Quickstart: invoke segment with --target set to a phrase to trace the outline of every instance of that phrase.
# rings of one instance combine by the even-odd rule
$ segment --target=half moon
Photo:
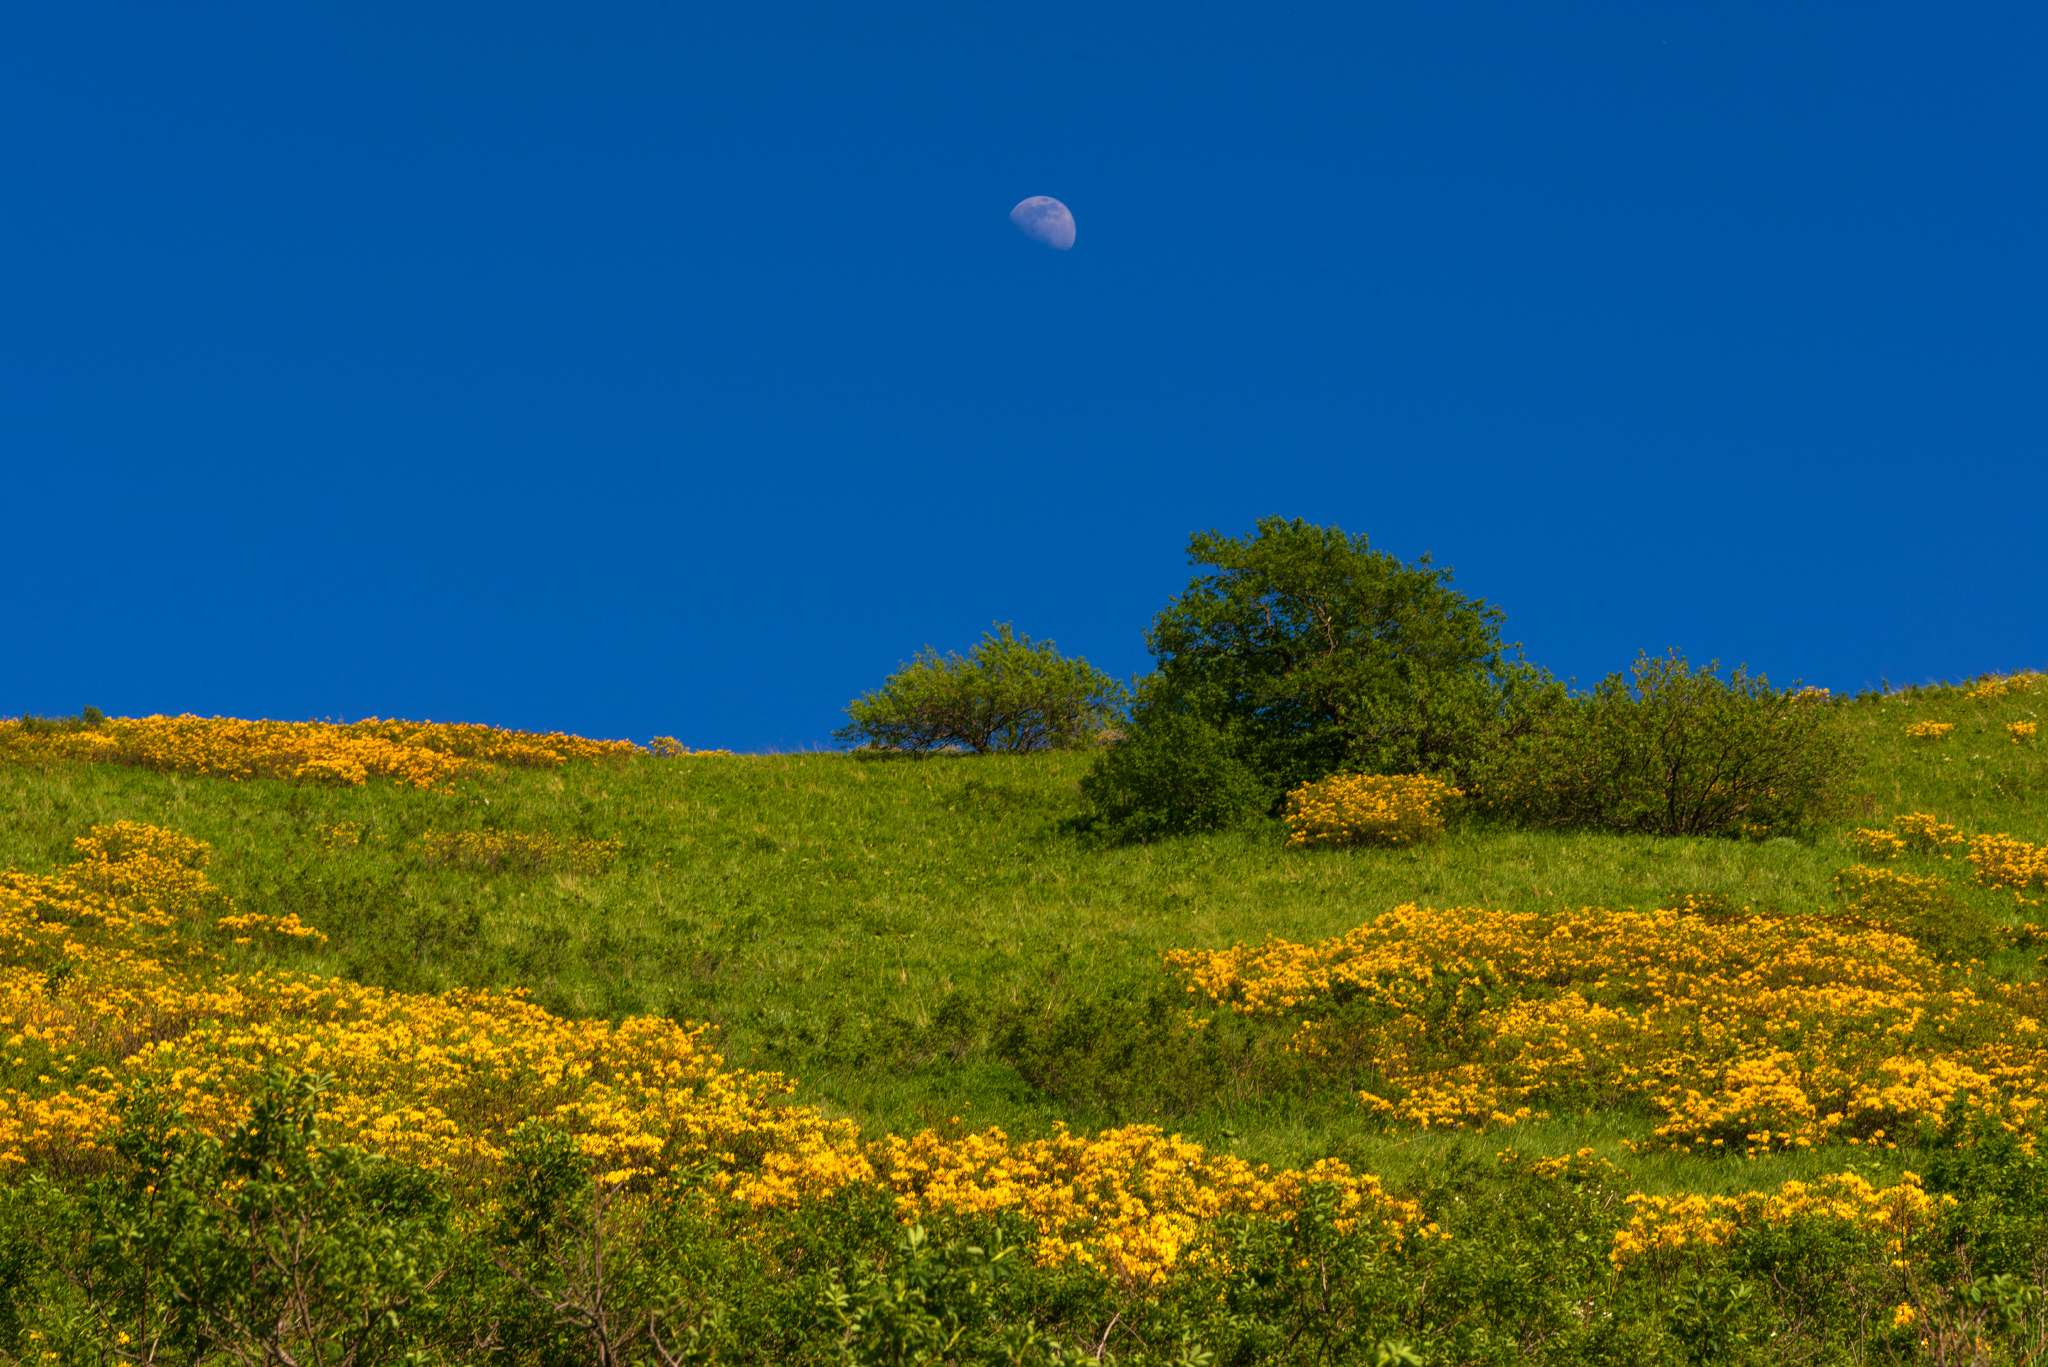
[[[1054,198],[1040,195],[1027,198],[1016,205],[1010,213],[1011,222],[1025,235],[1054,249],[1063,251],[1071,249],[1076,239],[1076,225],[1073,217],[1066,205]]]

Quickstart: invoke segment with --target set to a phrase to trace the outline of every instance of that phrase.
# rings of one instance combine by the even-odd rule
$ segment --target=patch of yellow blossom
[[[1409,905],[1332,940],[1169,952],[1164,960],[1192,992],[1245,1013],[1299,1018],[1293,1047],[1310,1060],[1339,1059],[1376,1077],[1360,1101],[1396,1126],[1486,1129],[1528,1117],[1545,1104],[1647,1104],[1664,1115],[1653,1143],[1686,1151],[1745,1152],[1808,1147],[1831,1141],[1890,1146],[1916,1125],[1938,1123],[1952,1100],[1964,1097],[2018,1125],[2048,1104],[2048,1057],[2025,990],[1977,977],[1973,968],[1943,969],[1913,939],[1878,928],[1802,918],[1691,910],[1512,913]]]
[[[1175,1266],[1210,1256],[1209,1239],[1216,1218],[1229,1214],[1291,1219],[1308,1188],[1320,1184],[1335,1188],[1337,1227],[1348,1232],[1364,1221],[1390,1244],[1412,1232],[1434,1238],[1441,1231],[1424,1221],[1420,1206],[1388,1196],[1375,1177],[1354,1175],[1340,1160],[1324,1160],[1303,1171],[1275,1172],[1140,1124],[1081,1139],[1062,1130],[1049,1139],[1017,1143],[996,1127],[949,1141],[930,1131],[911,1137],[889,1136],[869,1148],[880,1180],[895,1193],[899,1214],[908,1221],[939,1210],[967,1213],[1015,1212],[1027,1219],[1038,1233],[1037,1256],[1045,1264],[1075,1261],[1100,1268],[1126,1283],[1148,1283]]]
[[[1889,830],[1863,828],[1852,831],[1849,838],[1852,846],[1860,856],[1867,859],[1888,860],[1904,853],[1907,848],[1906,842],[1897,834]]]
[[[2034,671],[2024,671],[2013,675],[2003,676],[1986,676],[1970,688],[1965,695],[1968,701],[1993,701],[2009,695],[2026,692],[2044,676]]]
[[[781,1203],[870,1173],[852,1127],[784,1102],[792,1084],[779,1076],[728,1070],[694,1030],[665,1020],[571,1021],[547,1013],[515,993],[456,991],[435,996],[390,992],[303,973],[226,971],[184,934],[201,911],[226,903],[204,878],[206,847],[175,832],[120,822],[79,840],[80,858],[63,877],[0,873],[0,1018],[10,1056],[57,1059],[39,1085],[0,1091],[0,1169],[21,1164],[70,1171],[100,1163],[118,1092],[127,1081],[154,1082],[210,1132],[235,1123],[269,1067],[334,1075],[324,1120],[338,1138],[465,1178],[489,1176],[509,1131],[531,1117],[553,1120],[573,1132],[592,1161],[660,1173],[688,1166],[711,1188],[749,1206]],[[224,928],[318,935],[294,917],[240,915],[228,904]]]
[[[674,737],[658,736],[651,740],[648,747],[649,752],[655,756],[667,758],[699,756],[732,756],[734,752],[728,749],[697,750],[685,746]]]
[[[1461,795],[1459,790],[1438,779],[1422,775],[1393,775],[1338,774],[1302,785],[1289,793],[1285,815],[1289,847],[1360,845],[1406,846],[1436,840],[1444,828],[1447,803]]]
[[[1937,740],[1946,738],[1955,728],[1953,723],[1930,721],[1922,721],[1909,724],[1905,729],[1907,736],[1915,738]]]
[[[1946,883],[1938,877],[1918,875],[1862,865],[1853,865],[1837,872],[1833,881],[1837,893],[1853,912],[1883,920],[1892,916],[1936,909],[1948,904],[1951,899]]]
[[[1435,1231],[1416,1208],[1334,1161],[1278,1174],[1145,1127],[1019,1143],[996,1130],[949,1139],[933,1133],[863,1143],[855,1126],[788,1100],[794,1084],[780,1075],[728,1068],[695,1028],[656,1018],[569,1021],[514,994],[462,989],[433,996],[387,991],[320,976],[279,971],[231,972],[192,942],[189,932],[208,917],[227,929],[317,935],[295,918],[238,913],[206,879],[207,846],[173,831],[127,822],[97,827],[76,842],[78,859],[63,876],[0,873],[0,1022],[13,1078],[36,1082],[0,1088],[0,1175],[27,1167],[65,1176],[104,1169],[124,1087],[152,1083],[201,1131],[218,1134],[244,1117],[268,1070],[330,1075],[321,1120],[330,1137],[442,1172],[465,1191],[487,1194],[514,1128],[538,1118],[571,1132],[597,1172],[696,1184],[740,1219],[858,1183],[882,1183],[908,1220],[933,1211],[1016,1211],[1034,1223],[1043,1260],[1077,1260],[1139,1285],[1204,1252],[1207,1227],[1220,1214],[1289,1219],[1313,1185],[1337,1187],[1341,1219],[1368,1222],[1391,1239]]]
[[[2033,721],[2015,721],[2008,724],[2006,728],[2012,745],[2031,743],[2037,731],[2037,723]]]
[[[20,719],[0,719],[0,761],[36,763],[64,760],[107,763],[234,780],[268,777],[357,787],[375,775],[430,789],[461,775],[487,771],[493,765],[556,767],[573,759],[612,759],[639,752],[639,747],[627,741],[597,741],[556,733],[531,733],[471,724],[366,720],[354,723],[254,721],[186,715],[106,719],[89,729],[52,731],[27,727]]]
[[[421,842],[429,863],[484,870],[535,872],[549,869],[593,875],[605,873],[620,854],[622,844],[616,839],[592,840],[560,837],[550,833],[528,834],[512,831],[429,832]]]
[[[1629,1223],[1616,1233],[1609,1257],[1617,1267],[1638,1259],[1676,1253],[1693,1246],[1721,1246],[1743,1229],[1814,1219],[1828,1220],[1886,1236],[1887,1253],[1896,1258],[1914,1236],[1926,1230],[1953,1198],[1928,1194],[1915,1173],[1903,1172],[1897,1185],[1880,1188],[1853,1172],[1818,1177],[1814,1182],[1788,1181],[1775,1192],[1749,1192],[1731,1196],[1656,1196],[1637,1193],[1626,1198],[1632,1211]]]
[[[1955,826],[1941,822],[1937,817],[1926,813],[1912,812],[1898,815],[1892,819],[1892,825],[1899,833],[1908,848],[1919,853],[1938,854],[1949,848],[1967,843],[1967,838],[1959,832]]]
[[[252,934],[235,937],[235,943],[246,944],[252,941],[254,932],[264,931],[295,939],[305,939],[325,943],[328,937],[316,928],[304,924],[296,913],[273,915],[258,913],[240,913],[221,917],[215,922],[219,928],[231,931],[246,931]]]
[[[2035,886],[2048,886],[2048,847],[2038,846],[2001,833],[1981,835],[1971,838],[1967,857],[1975,869],[1977,880],[1987,887],[2020,889]]]

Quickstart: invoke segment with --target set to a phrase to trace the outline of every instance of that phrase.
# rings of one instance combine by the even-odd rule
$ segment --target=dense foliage
[[[1714,666],[1695,671],[1680,654],[1638,658],[1629,677],[1612,674],[1586,695],[1550,699],[1526,735],[1494,755],[1480,781],[1493,808],[1533,822],[1660,835],[1756,835],[1803,830],[1840,811],[1855,764],[1838,706],[1821,690],[1774,690],[1766,678],[1739,668],[1724,678]]]
[[[1500,639],[1501,610],[1455,591],[1449,570],[1433,567],[1426,556],[1411,566],[1338,529],[1267,517],[1247,538],[1200,532],[1190,538],[1188,558],[1202,572],[1156,617],[1147,639],[1158,665],[1136,692],[1128,732],[1103,758],[1083,786],[1106,830],[1133,839],[1222,826],[1277,807],[1282,793],[1338,771],[1467,775],[1478,758],[1522,730],[1528,708],[1555,691],[1545,677],[1513,656]]]
[[[975,753],[1026,753],[1092,743],[1117,715],[1124,696],[1124,687],[1080,658],[1061,656],[1054,643],[1017,635],[1010,624],[999,625],[966,655],[941,655],[929,647],[887,679],[882,687],[848,703],[849,724],[834,733],[840,742],[922,754],[940,746],[961,746]]]

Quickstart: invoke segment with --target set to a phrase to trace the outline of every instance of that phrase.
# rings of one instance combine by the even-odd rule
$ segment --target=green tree
[[[838,741],[922,754],[941,745],[962,745],[980,754],[999,752],[1021,753],[1088,744],[1117,718],[1125,696],[1122,685],[1081,658],[1061,656],[1054,643],[1019,635],[1007,623],[998,625],[967,655],[941,655],[929,647],[889,677],[881,688],[854,700],[846,708],[850,723],[833,734]]]
[[[1127,736],[1105,755],[1083,786],[1100,816],[1118,833],[1141,836],[1223,825],[1274,806],[1291,787],[1343,770],[1442,773],[1461,781],[1472,772],[1480,754],[1526,727],[1530,710],[1557,687],[1500,640],[1501,610],[1454,590],[1449,570],[1371,550],[1364,536],[1269,516],[1247,538],[1200,532],[1189,538],[1189,561],[1202,572],[1158,614],[1147,638],[1159,666],[1138,688]]]

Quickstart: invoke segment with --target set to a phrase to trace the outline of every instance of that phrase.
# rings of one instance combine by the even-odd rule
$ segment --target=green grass
[[[2042,748],[2009,744],[2003,726],[2048,707],[2041,693],[1976,705],[1952,689],[1926,689],[1848,705],[1869,758],[1858,779],[1859,808],[1841,827],[1761,844],[1463,828],[1429,849],[1287,852],[1276,828],[1117,849],[1092,848],[1063,833],[1087,755],[889,761],[820,754],[669,759],[502,773],[447,796],[376,782],[356,790],[188,778],[103,766],[0,770],[0,863],[37,873],[63,866],[73,837],[95,823],[127,818],[179,828],[214,845],[213,877],[244,911],[295,912],[331,938],[287,963],[405,989],[519,985],[555,1011],[610,1016],[652,1012],[714,1024],[732,1062],[789,1073],[803,1099],[878,1131],[962,1121],[1039,1134],[1059,1122],[1089,1129],[1120,1117],[1036,1092],[991,1043],[999,1021],[1114,998],[1147,999],[1171,988],[1158,963],[1165,949],[1336,935],[1404,901],[1530,911],[1591,905],[1652,907],[1689,891],[1790,914],[1834,909],[1833,873],[1856,860],[1845,834],[1907,810],[1927,810],[1963,828],[2048,842],[2048,767]],[[1563,1117],[1477,1140],[1376,1134],[1342,1095],[1221,1098],[1165,1118],[1178,1130],[1252,1158],[1288,1164],[1335,1152],[1389,1176],[1432,1163],[1460,1144],[1552,1152],[1588,1147],[1634,1168],[1648,1185],[1719,1189],[1881,1161],[1861,1149],[1745,1162],[1629,1155],[1650,1121],[1631,1115]],[[490,874],[429,866],[418,847],[426,832],[481,827],[621,841],[619,863],[604,876]],[[1945,874],[1963,901],[2009,923],[2022,911],[2010,894],[1974,888],[1961,861],[1906,858],[1900,868]],[[1908,741],[1906,723],[1931,718],[1958,724],[1944,742]],[[328,850],[323,828],[359,822],[361,844]],[[2007,976],[2032,973],[2032,956],[2009,952],[1990,966]]]

